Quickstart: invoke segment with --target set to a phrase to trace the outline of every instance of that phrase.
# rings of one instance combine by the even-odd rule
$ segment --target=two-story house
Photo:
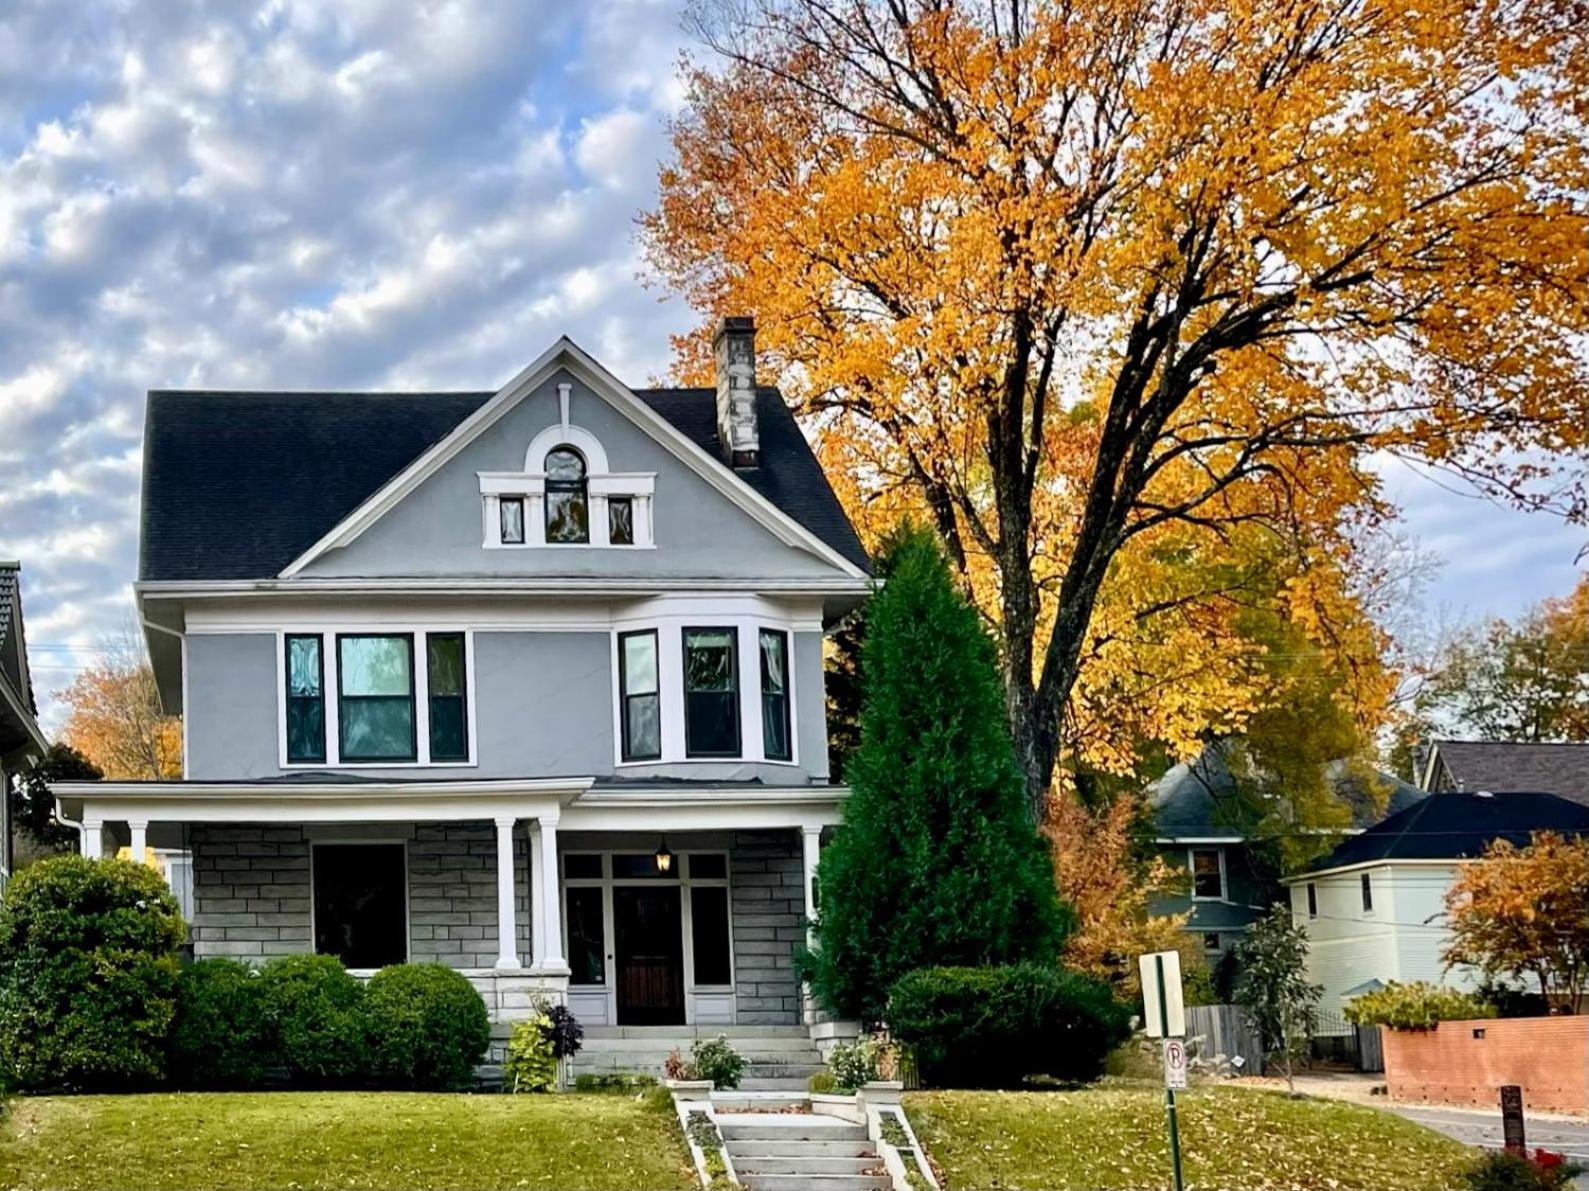
[[[358,971],[407,960],[441,961],[470,975],[497,1020],[512,1019],[540,994],[566,1000],[584,1023],[800,1025],[803,1009],[791,955],[814,911],[812,877],[822,831],[837,822],[845,790],[829,784],[822,652],[825,629],[868,594],[868,558],[779,392],[756,385],[753,324],[729,318],[716,335],[716,389],[630,389],[565,338],[495,393],[150,392],[146,423],[138,606],[165,707],[185,718],[183,780],[58,785],[54,792],[93,855],[127,842],[192,849],[194,953],[258,959],[304,951],[333,954]]]
[[[10,792],[14,776],[26,770],[46,754],[49,748],[36,720],[37,711],[29,668],[21,602],[21,567],[17,561],[0,561],[0,889],[12,872],[15,840],[11,815]]]

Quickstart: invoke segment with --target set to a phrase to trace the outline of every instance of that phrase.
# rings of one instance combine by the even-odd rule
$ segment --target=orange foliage
[[[62,740],[77,750],[102,771],[106,779],[172,779],[182,777],[181,720],[162,714],[153,674],[147,661],[119,655],[79,673],[69,688],[57,694],[72,708],[62,730]]]

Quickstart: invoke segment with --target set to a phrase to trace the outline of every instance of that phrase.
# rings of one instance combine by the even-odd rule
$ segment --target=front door
[[[684,1024],[684,1010],[681,899],[679,887],[614,887],[613,906],[618,1020],[620,1024],[651,1025]]]

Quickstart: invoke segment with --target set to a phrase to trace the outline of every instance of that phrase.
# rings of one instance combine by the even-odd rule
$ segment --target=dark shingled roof
[[[1455,789],[1469,792],[1525,789],[1546,792],[1589,805],[1589,744],[1438,740],[1433,743]]]
[[[1370,862],[1421,859],[1458,859],[1478,856],[1493,841],[1501,838],[1526,846],[1533,832],[1548,831],[1569,835],[1589,834],[1589,808],[1545,792],[1518,793],[1435,793],[1344,842],[1309,868],[1314,871]]]
[[[0,562],[0,671],[16,692],[28,712],[37,715],[37,708],[30,676],[26,671],[25,642],[19,640],[13,644],[13,634],[21,635],[22,629],[20,583],[20,563],[13,561]]]
[[[373,493],[492,397],[490,392],[380,393],[288,393],[158,390],[149,392],[145,429],[140,578],[144,580],[224,580],[274,577]],[[757,401],[762,465],[733,473],[855,565],[869,570],[867,555],[789,409],[775,388],[760,388]],[[719,459],[713,389],[636,389],[632,391],[715,459]]]

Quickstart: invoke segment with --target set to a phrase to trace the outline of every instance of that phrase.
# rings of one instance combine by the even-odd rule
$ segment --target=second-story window
[[[1373,899],[1371,878],[1369,873],[1363,872],[1360,878],[1362,911],[1365,915],[1373,912]]]
[[[736,632],[733,628],[686,628],[683,633],[686,755],[690,757],[737,757],[740,753],[740,729]]]
[[[632,497],[621,497],[613,496],[607,500],[609,528],[608,542],[613,545],[635,545],[634,512],[634,501]]]
[[[506,545],[521,545],[525,543],[524,499],[520,497],[503,497],[499,502],[499,513],[500,541]]]
[[[649,630],[619,634],[622,755],[625,761],[658,759],[661,755],[660,724],[660,692],[657,652],[657,631]]]
[[[586,467],[584,458],[572,448],[567,446],[554,449],[546,457],[545,505],[546,511],[545,535],[547,543],[589,543],[590,534]]]
[[[783,632],[763,628],[759,632],[760,673],[764,756],[768,759],[786,761],[792,759],[788,666],[788,636]]]
[[[299,763],[325,762],[326,758],[325,708],[323,644],[320,635],[288,635],[285,640],[286,686],[286,754],[288,762]]]
[[[1220,848],[1192,848],[1190,859],[1193,884],[1192,895],[1195,900],[1221,900],[1225,898],[1223,863]]]
[[[403,635],[339,635],[338,640],[338,721],[342,762],[412,761],[417,759],[413,670],[413,636]]]
[[[460,633],[430,633],[426,638],[430,760],[435,761],[467,761],[469,757],[468,739],[464,636]]]

